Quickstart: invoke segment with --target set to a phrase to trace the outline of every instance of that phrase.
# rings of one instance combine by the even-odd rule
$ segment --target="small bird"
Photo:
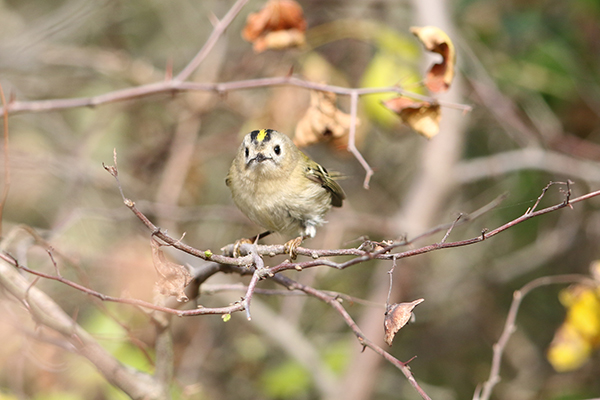
[[[312,160],[296,147],[289,137],[275,130],[269,129],[253,130],[246,135],[231,166],[226,182],[232,193],[233,200],[239,209],[252,221],[269,231],[258,236],[263,237],[272,232],[278,232],[288,236],[301,235],[285,244],[291,257],[304,238],[314,237],[317,228],[326,222],[323,218],[325,214],[332,206],[341,207],[346,195],[340,186],[321,165]]]

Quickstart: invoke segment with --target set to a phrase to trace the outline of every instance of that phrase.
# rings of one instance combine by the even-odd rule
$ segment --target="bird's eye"
[[[245,157],[247,158],[249,155],[249,149],[247,146],[245,149]]]
[[[274,147],[274,151],[276,155],[280,155],[281,151],[281,149],[279,145],[277,145]]]

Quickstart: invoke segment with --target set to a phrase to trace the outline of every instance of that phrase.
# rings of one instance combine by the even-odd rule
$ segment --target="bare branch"
[[[356,126],[358,102],[358,93],[355,91],[350,94],[351,104],[351,111],[350,113],[351,119],[349,131],[348,145],[347,147],[348,151],[352,153],[366,171],[366,175],[364,179],[363,187],[368,190],[370,179],[374,172],[373,170],[356,147],[355,141],[356,137]]]
[[[8,110],[6,98],[1,83],[0,86],[0,97],[2,102],[3,114],[3,135],[4,143],[3,141],[4,164],[4,179],[1,198],[0,199],[0,237],[2,237],[3,213],[11,183],[10,163],[9,152],[9,147]]]
[[[163,81],[126,89],[119,90],[92,97],[68,99],[60,99],[26,102],[12,102],[6,106],[2,107],[2,112],[12,114],[26,112],[40,112],[81,107],[93,107],[103,104],[117,102],[166,93],[173,94],[186,91],[213,91],[220,94],[230,91],[283,85],[300,87],[320,91],[331,92],[342,95],[347,95],[351,97],[351,115],[352,121],[350,129],[351,135],[348,145],[348,149],[362,165],[366,172],[364,187],[368,189],[369,181],[374,172],[364,158],[356,148],[354,141],[356,125],[356,117],[358,96],[377,93],[385,93],[389,92],[398,93],[408,97],[416,98],[431,102],[438,101],[430,97],[416,94],[402,89],[396,86],[380,88],[351,88],[315,83],[292,76],[237,81],[224,83],[204,83],[184,82],[180,80]],[[471,110],[470,106],[449,103],[445,105],[467,111]],[[189,73],[186,68],[181,74],[185,75]],[[201,55],[200,62],[205,55]],[[244,1],[239,0],[238,4]]]
[[[351,328],[361,345],[369,348],[381,356],[397,368],[404,374],[411,384],[423,399],[430,400],[430,398],[419,385],[409,369],[408,364],[400,361],[370,340],[364,335],[356,323],[337,299],[324,292],[302,284],[282,275],[276,275],[273,279],[288,288],[293,289],[301,290],[308,294],[321,300],[328,304],[341,315],[347,325]]]
[[[105,350],[83,329],[70,317],[48,296],[19,274],[10,261],[10,257],[1,257],[5,262],[0,262],[0,284],[19,301],[27,303],[29,311],[36,322],[52,329],[63,335],[74,347],[78,353],[92,362],[108,381],[122,390],[134,399],[157,399],[157,384],[152,377],[123,365]]]
[[[516,319],[518,311],[524,297],[533,290],[540,287],[555,284],[559,284],[574,283],[578,282],[591,285],[595,287],[595,283],[590,278],[583,275],[571,274],[567,275],[561,275],[541,277],[530,282],[525,285],[520,289],[514,292],[513,298],[503,330],[498,342],[494,344],[492,364],[488,380],[484,382],[481,388],[481,394],[478,389],[474,395],[473,400],[489,400],[493,389],[500,380],[500,369],[502,356],[508,341],[516,329]]]
[[[515,171],[528,170],[534,170],[545,171],[558,176],[566,176],[578,181],[583,181],[595,184],[600,183],[600,165],[596,162],[580,159],[550,150],[534,147],[526,147],[526,148],[514,150],[462,161],[456,165],[453,176],[461,183],[465,184],[492,177],[504,175]]]
[[[214,28],[213,31],[200,50],[196,55],[180,73],[175,78],[176,81],[184,81],[195,71],[215,45],[226,29],[248,1],[249,0],[238,0],[221,20],[216,22],[212,20]],[[216,20],[216,17],[213,18],[211,18]]]

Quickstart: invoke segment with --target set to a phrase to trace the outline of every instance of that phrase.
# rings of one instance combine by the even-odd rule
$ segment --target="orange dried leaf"
[[[385,315],[384,322],[385,342],[390,346],[392,346],[393,339],[398,331],[411,320],[412,316],[413,316],[412,311],[416,306],[425,300],[421,298],[411,302],[400,303],[388,305]]]
[[[189,300],[185,293],[185,289],[193,279],[187,268],[181,265],[168,261],[160,249],[161,245],[154,238],[151,242],[153,263],[158,275],[158,281],[156,282],[156,286],[160,293],[166,296],[176,296],[179,302],[185,302]]]
[[[258,53],[262,52],[269,49],[274,50],[280,50],[293,47],[300,47],[306,45],[305,33],[297,29],[272,31],[256,39],[253,44],[253,50]]]
[[[297,146],[302,147],[322,141],[328,140],[332,140],[335,146],[346,146],[351,120],[350,115],[343,112],[337,108],[336,101],[336,95],[330,92],[312,91],[310,106],[302,118],[297,125],[295,132],[294,141]]]
[[[428,72],[425,83],[428,89],[434,92],[440,92],[448,90],[454,77],[455,72],[456,54],[454,45],[448,35],[439,28],[430,26],[424,27],[411,27],[410,30],[423,44],[428,51],[440,54],[442,57],[442,62],[438,64],[434,64]]]
[[[298,46],[305,43],[304,33],[306,29],[306,23],[301,6],[295,0],[269,0],[259,12],[249,14],[246,25],[242,32],[242,37],[246,40],[253,43],[255,51],[259,52],[269,49],[279,49]],[[289,31],[288,34],[271,35],[273,32]]]
[[[410,126],[413,130],[429,139],[436,135],[439,131],[439,125],[441,118],[441,108],[439,104],[427,102],[418,102],[405,97],[398,97],[383,102],[384,106],[399,115],[403,122]]]

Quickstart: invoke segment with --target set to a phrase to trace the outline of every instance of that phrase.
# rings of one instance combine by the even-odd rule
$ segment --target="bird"
[[[311,159],[300,150],[296,146],[288,136],[273,129],[259,129],[246,134],[232,163],[225,182],[231,191],[234,203],[250,220],[268,230],[255,238],[261,238],[273,232],[277,232],[287,236],[300,235],[286,243],[286,250],[294,259],[296,249],[304,239],[315,237],[317,227],[325,224],[324,215],[333,207],[341,207],[346,196],[342,188],[323,167]]]

